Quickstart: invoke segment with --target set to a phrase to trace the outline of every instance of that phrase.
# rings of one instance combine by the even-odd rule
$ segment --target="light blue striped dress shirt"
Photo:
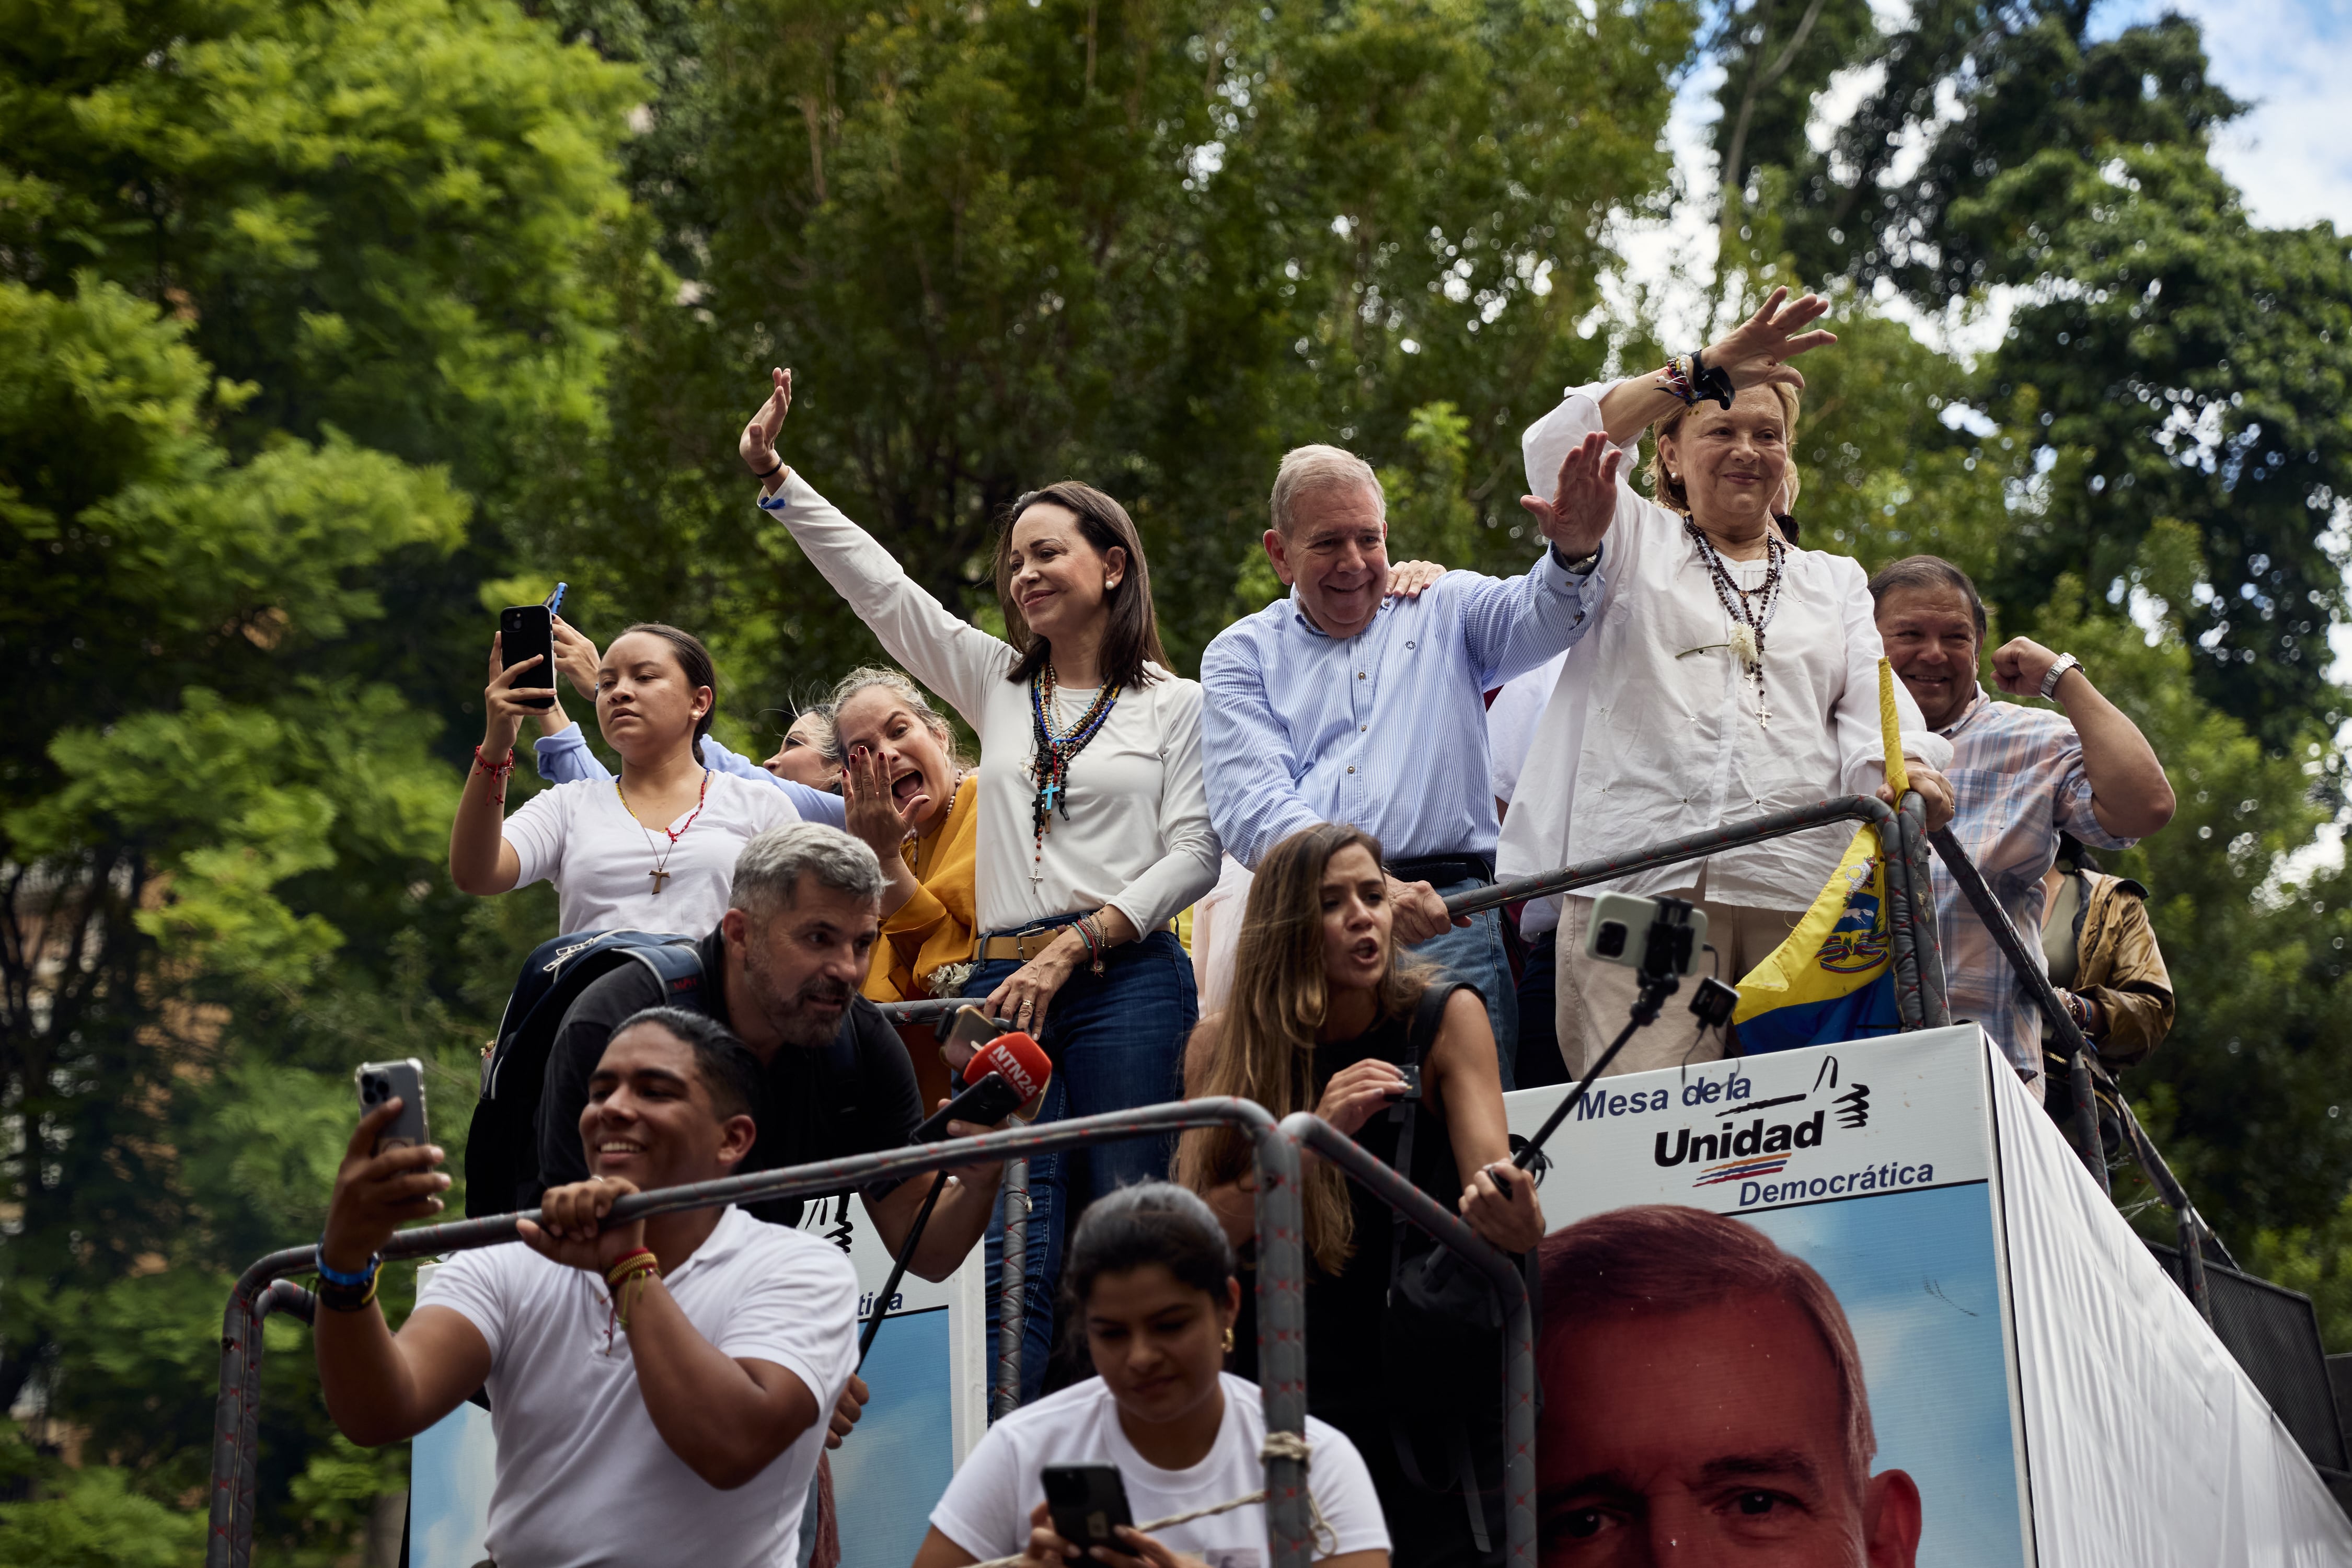
[[[1374,835],[1390,859],[1495,853],[1499,826],[1490,790],[1484,693],[1574,644],[1605,588],[1604,562],[1584,576],[1572,575],[1548,549],[1528,574],[1509,580],[1454,570],[1415,599],[1385,600],[1370,626],[1350,639],[1334,639],[1313,626],[1296,593],[1233,625],[1211,643],[1202,658],[1204,763],[1212,820],[1227,853],[1253,868],[1275,842],[1318,820],[1349,823]]]

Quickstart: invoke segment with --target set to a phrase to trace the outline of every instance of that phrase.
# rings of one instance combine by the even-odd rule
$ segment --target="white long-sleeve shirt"
[[[1210,817],[1201,753],[1202,687],[1151,665],[1156,680],[1122,690],[1101,729],[1069,765],[1066,818],[1056,809],[1034,868],[1034,732],[1029,685],[1006,679],[1020,658],[1009,645],[951,613],[908,575],[887,550],[794,473],[759,506],[782,522],[805,555],[907,671],[953,706],[979,736],[982,751],[977,812],[976,916],[984,933],[1015,930],[1048,917],[1115,906],[1142,932],[1162,924],[1216,883],[1222,853]],[[1055,729],[1064,731],[1090,708],[1097,691],[1062,688],[1055,692]]]
[[[1630,487],[1639,440],[1626,447],[1616,505],[1596,574],[1606,580],[1581,640],[1568,653],[1518,781],[1498,848],[1498,879],[1509,879],[1612,856],[1843,794],[1873,794],[1884,781],[1876,665],[1883,652],[1864,569],[1850,558],[1793,548],[1787,551],[1777,610],[1766,629],[1763,673],[1771,721],[1758,723],[1756,684],[1727,645],[1734,624],[1680,515],[1643,499]],[[1718,903],[1794,911],[1809,909],[1853,837],[1853,826],[1838,824],[1591,887],[1645,895],[1692,889],[1705,866],[1706,898]],[[1570,447],[1604,427],[1598,402],[1613,383],[1576,389],[1522,437],[1530,490],[1549,494]],[[1939,770],[1950,758],[1949,743],[1927,731],[1911,697],[1896,684],[1906,752]],[[1727,563],[1745,587],[1761,585],[1767,562]]]

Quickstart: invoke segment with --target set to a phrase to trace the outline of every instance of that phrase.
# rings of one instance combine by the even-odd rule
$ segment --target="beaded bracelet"
[[[320,1283],[315,1296],[320,1304],[334,1311],[353,1312],[362,1310],[375,1300],[382,1261],[381,1253],[372,1254],[362,1270],[354,1274],[336,1269],[324,1261],[322,1235],[314,1258],[314,1266]]]
[[[623,1305],[624,1294],[630,1284],[661,1277],[658,1261],[651,1249],[641,1247],[623,1255],[605,1272],[610,1295],[612,1321],[625,1332],[629,1327],[629,1317]]]
[[[1104,973],[1104,953],[1108,944],[1094,924],[1095,915],[1083,916],[1075,923],[1078,933],[1087,948],[1090,972],[1097,976]]]
[[[503,762],[495,763],[484,756],[481,747],[478,745],[474,750],[474,759],[478,768],[493,781],[502,783],[513,769],[516,763],[511,748]]]

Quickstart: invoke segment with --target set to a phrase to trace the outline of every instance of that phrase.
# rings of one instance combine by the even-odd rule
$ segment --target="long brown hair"
[[[1127,571],[1106,596],[1107,626],[1097,662],[1102,680],[1130,690],[1156,679],[1146,668],[1148,662],[1166,667],[1150,583],[1148,565],[1138,530],[1125,509],[1111,496],[1081,481],[1063,480],[1023,495],[1007,510],[996,542],[993,574],[1009,642],[1021,657],[1007,679],[1025,684],[1044,668],[1052,655],[1048,640],[1034,636],[1011,592],[1013,571],[1010,562],[1013,532],[1023,513],[1034,505],[1051,503],[1066,509],[1077,517],[1081,533],[1099,552],[1117,548],[1126,553]]]
[[[1234,1096],[1255,1100],[1277,1119],[1316,1107],[1319,1095],[1314,1074],[1315,1047],[1329,1005],[1324,947],[1321,884],[1331,858],[1348,847],[1360,846],[1381,863],[1379,840],[1353,826],[1322,822],[1290,835],[1266,852],[1251,884],[1239,938],[1233,987],[1202,1095]],[[1328,1162],[1316,1161],[1307,1170],[1304,1184],[1306,1241],[1309,1253],[1327,1272],[1338,1273],[1352,1252],[1352,1207],[1343,1177]],[[1179,1144],[1175,1178],[1198,1193],[1238,1179],[1251,1168],[1250,1146],[1237,1129],[1222,1127],[1187,1131]],[[1410,1014],[1426,986],[1422,973],[1402,968],[1391,939],[1386,970],[1376,988],[1380,1017]]]

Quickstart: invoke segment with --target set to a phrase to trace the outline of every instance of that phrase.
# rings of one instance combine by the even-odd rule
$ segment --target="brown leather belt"
[[[1057,937],[1070,927],[1066,923],[1044,930],[1016,934],[993,935],[983,938],[980,945],[979,957],[984,961],[1012,960],[1024,963],[1041,955]],[[1177,931],[1177,922],[1171,919],[1153,930]]]

